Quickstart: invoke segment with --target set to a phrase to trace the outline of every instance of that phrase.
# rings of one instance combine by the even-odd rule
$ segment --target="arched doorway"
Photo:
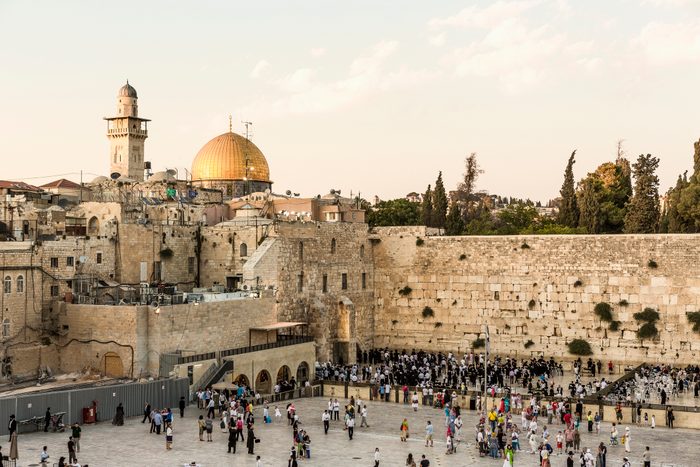
[[[286,365],[284,365],[278,370],[277,377],[277,381],[278,383],[284,381],[285,381],[289,382],[291,378],[291,372],[290,368]]]
[[[247,376],[243,374],[239,374],[234,380],[233,382],[238,386],[244,386],[248,388],[250,387],[250,382]]]
[[[124,375],[123,366],[122,361],[120,356],[113,352],[107,352],[104,357],[104,372],[105,376],[112,377],[123,377]]]
[[[261,394],[272,394],[272,383],[270,373],[266,370],[261,370],[256,377],[255,390]]]
[[[301,387],[309,378],[309,366],[307,362],[303,361],[299,365],[296,372],[296,378],[297,382]]]

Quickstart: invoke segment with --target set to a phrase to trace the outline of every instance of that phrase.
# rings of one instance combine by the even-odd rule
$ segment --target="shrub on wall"
[[[575,339],[567,344],[569,352],[574,355],[581,356],[587,356],[593,354],[590,344],[586,340],[580,339]]]
[[[580,280],[576,280],[573,285],[577,288],[582,286],[583,284],[584,283]]]
[[[473,341],[472,342],[472,347],[473,349],[484,348],[485,346],[485,340],[482,338],[478,338]]]
[[[160,251],[160,257],[164,259],[168,259],[173,257],[174,253],[173,250],[169,248],[166,248]]]
[[[417,238],[416,241],[416,246],[422,246],[424,244],[424,240],[421,238]]]
[[[656,269],[658,266],[658,264],[653,259],[649,259],[647,266],[652,269]]]
[[[442,327],[443,323],[441,322],[436,322],[434,326],[435,328],[439,328]]]
[[[462,254],[459,256],[459,260],[465,260],[467,258],[466,254]]]
[[[611,331],[618,331],[621,323],[622,322],[614,320],[609,323],[609,328],[607,328]]]
[[[427,306],[422,310],[422,314],[423,318],[433,317],[434,316],[434,312],[433,309],[428,306]]]
[[[686,313],[687,318],[689,322],[689,323],[693,324],[693,328],[692,328],[694,332],[700,332],[700,312],[695,311],[697,312],[690,312]]]
[[[652,339],[658,337],[658,330],[654,322],[647,322],[641,326],[637,332],[637,337],[640,339]]]
[[[601,321],[605,322],[609,322],[613,321],[612,308],[609,304],[604,302],[599,302],[601,303],[596,304],[594,308],[594,313]]]
[[[399,295],[403,296],[407,296],[408,295],[412,292],[412,288],[407,285],[400,289],[399,290]]]
[[[635,312],[633,316],[635,320],[648,323],[653,323],[659,320],[659,313],[652,308],[648,307],[641,312],[636,313]]]
[[[527,349],[531,347],[535,344],[532,340],[528,340],[528,341],[524,343],[524,348]]]
[[[619,307],[620,306],[625,307],[629,304],[627,300],[625,299],[623,299],[618,302]]]
[[[530,246],[525,242],[524,241],[521,245],[521,249],[530,249]]]

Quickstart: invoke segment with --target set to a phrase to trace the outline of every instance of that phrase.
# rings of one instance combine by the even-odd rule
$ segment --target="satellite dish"
[[[331,189],[330,192],[330,194],[334,195],[335,194],[335,190],[333,189]]]
[[[175,176],[177,173],[178,172],[174,169],[167,169],[166,172],[168,175]]]
[[[296,197],[299,197],[301,195],[298,193],[294,193],[295,198]]]
[[[317,199],[321,199],[321,195],[319,193],[316,197]]]
[[[292,194],[291,190],[286,190],[286,192],[285,192],[287,196],[291,195]]]
[[[117,172],[114,172],[110,174],[110,177],[112,180],[116,180],[121,177],[121,174]]]

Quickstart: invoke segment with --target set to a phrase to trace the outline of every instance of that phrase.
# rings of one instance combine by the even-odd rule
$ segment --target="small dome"
[[[104,176],[97,176],[97,177],[93,179],[91,183],[94,184],[99,184],[104,182],[108,180],[108,178]]]
[[[127,82],[125,85],[120,88],[118,96],[121,97],[126,97],[137,98],[137,92],[134,87],[133,87]]]
[[[191,172],[193,181],[226,180],[243,180],[247,178],[256,181],[270,182],[269,168],[265,157],[258,147],[246,138],[232,132],[228,132],[214,138],[202,147],[194,159]]]

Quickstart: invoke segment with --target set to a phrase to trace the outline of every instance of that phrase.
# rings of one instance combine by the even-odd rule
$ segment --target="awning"
[[[259,331],[271,331],[291,328],[299,326],[307,325],[309,323],[303,322],[278,322],[266,326],[254,327],[250,328],[250,330]]]

